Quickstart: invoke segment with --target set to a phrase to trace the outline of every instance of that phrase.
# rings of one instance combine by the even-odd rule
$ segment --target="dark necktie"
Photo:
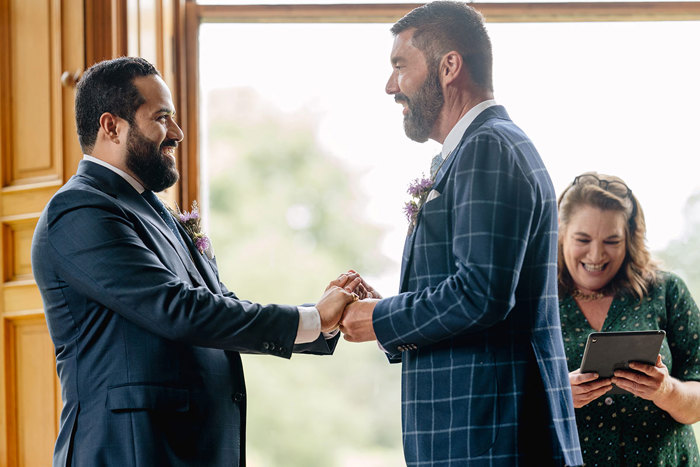
[[[153,192],[149,190],[145,190],[142,194],[144,198],[153,208],[163,220],[165,223],[185,249],[187,249],[185,244],[178,230],[172,215],[170,213],[165,206]]]

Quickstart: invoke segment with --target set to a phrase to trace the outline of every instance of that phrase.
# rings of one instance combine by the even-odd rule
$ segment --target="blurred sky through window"
[[[506,107],[514,121],[533,139],[547,166],[558,194],[580,172],[591,170],[622,176],[639,198],[647,217],[649,245],[656,251],[681,234],[684,225],[682,211],[685,200],[700,187],[698,172],[700,153],[695,137],[700,127],[700,57],[694,47],[700,42],[700,28],[697,22],[488,24],[494,47],[494,79],[496,100]],[[236,87],[251,88],[282,112],[308,112],[317,117],[319,142],[331,154],[343,162],[369,199],[366,218],[389,229],[382,250],[399,264],[406,228],[402,207],[408,196],[405,190],[412,179],[426,173],[431,159],[441,146],[432,141],[421,145],[407,139],[403,131],[401,109],[383,90],[390,71],[388,56],[393,40],[386,24],[203,24],[200,29],[200,83],[203,106],[210,89]],[[385,277],[375,279],[384,293],[396,292],[398,267]],[[201,152],[205,168],[207,149],[205,140]]]

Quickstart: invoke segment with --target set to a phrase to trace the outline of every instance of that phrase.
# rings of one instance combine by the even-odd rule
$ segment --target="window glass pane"
[[[347,267],[359,268],[386,296],[397,291],[400,260],[407,225],[402,210],[410,180],[428,171],[430,160],[441,146],[434,142],[419,144],[409,141],[403,133],[401,107],[384,93],[392,39],[386,24],[202,24],[200,31],[200,58],[203,185],[207,194],[204,206],[224,283],[242,298],[265,302],[298,303],[317,300],[327,282]],[[534,141],[547,165],[558,193],[579,173],[590,170],[619,175],[627,181],[645,209],[651,249],[662,250],[685,230],[684,202],[700,188],[698,173],[700,151],[694,137],[700,127],[700,60],[695,49],[700,40],[699,23],[488,24],[493,41],[496,98]],[[374,344],[355,345],[341,342],[333,358],[294,357],[291,362],[265,357],[244,357],[250,398],[248,442],[252,466],[403,465],[400,444],[399,367],[388,365]]]

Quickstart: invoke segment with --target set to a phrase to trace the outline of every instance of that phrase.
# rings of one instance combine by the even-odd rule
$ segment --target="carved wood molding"
[[[700,19],[700,2],[552,2],[548,3],[470,3],[473,7],[483,13],[488,22],[584,22],[607,21],[684,21]],[[201,22],[252,22],[271,23],[275,22],[292,23],[318,22],[347,23],[359,22],[386,23],[394,22],[411,10],[423,4],[420,3],[400,4],[338,4],[320,5],[316,4],[280,5],[199,5],[196,12]]]

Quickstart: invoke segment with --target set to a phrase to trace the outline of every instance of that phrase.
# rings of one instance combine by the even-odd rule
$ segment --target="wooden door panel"
[[[8,392],[14,396],[14,404],[12,412],[8,412],[9,424],[14,430],[12,452],[10,457],[14,462],[10,465],[29,466],[43,466],[50,465],[58,424],[60,409],[60,399],[56,399],[56,393],[60,392],[55,374],[55,363],[52,342],[47,338],[46,323],[42,315],[35,317],[19,317],[6,320],[5,330],[7,359],[13,363],[8,366],[7,376]]]
[[[79,75],[84,66],[83,0],[0,0],[0,88],[0,257],[2,265],[0,287],[0,466],[50,466],[57,432],[61,403],[53,349],[44,318],[41,298],[32,276],[30,252],[33,232],[40,213],[52,195],[74,172],[81,157],[74,122],[74,87],[61,85],[61,77],[64,72]]]
[[[10,4],[10,47],[3,50],[9,50],[11,110],[10,114],[12,151],[7,161],[8,169],[5,175],[5,186],[39,180],[60,180],[62,176],[60,153],[61,149],[61,139],[56,137],[62,130],[61,107],[61,86],[59,82],[61,61],[60,2],[12,0]]]

